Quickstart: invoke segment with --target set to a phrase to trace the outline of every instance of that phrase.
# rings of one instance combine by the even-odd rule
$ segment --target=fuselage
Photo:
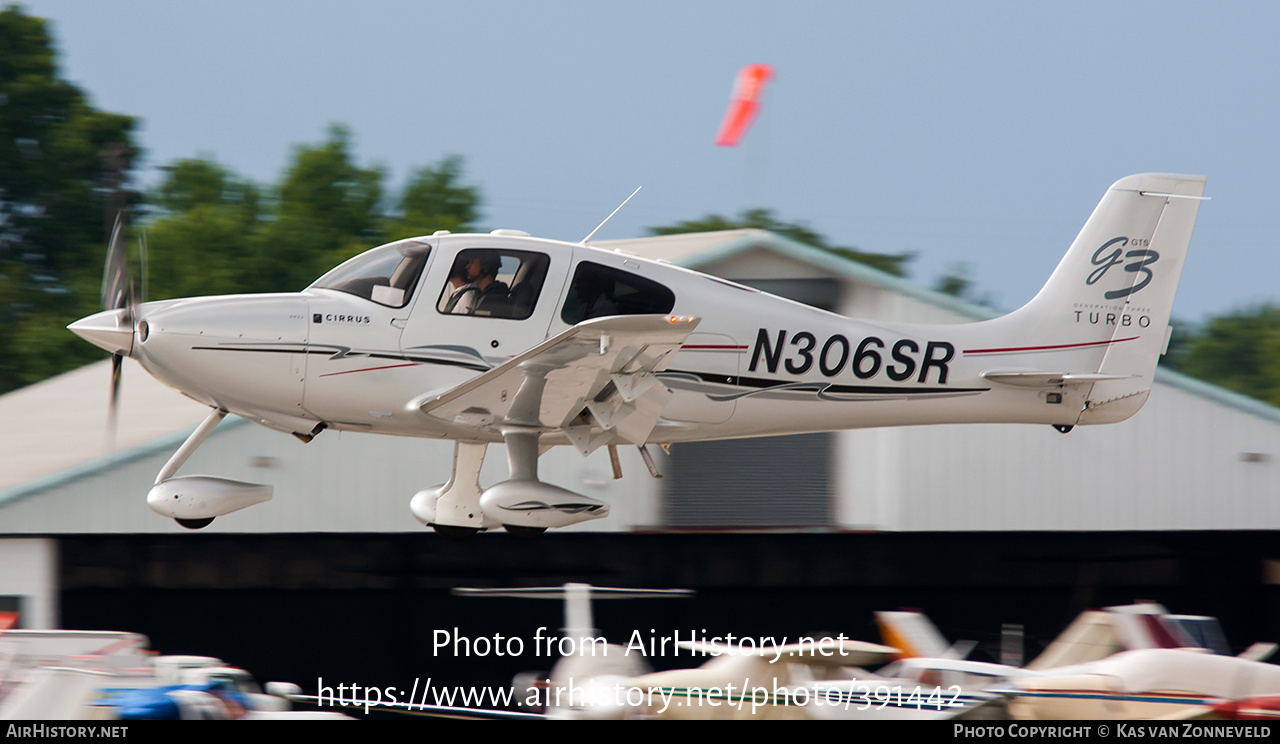
[[[306,434],[322,423],[328,428],[430,437],[466,436],[405,407],[426,392],[448,390],[585,319],[602,315],[658,312],[702,317],[701,323],[659,377],[674,393],[651,440],[672,442],[891,425],[962,422],[1074,423],[1084,398],[1077,392],[1048,403],[1044,391],[997,386],[980,377],[994,356],[1007,357],[1011,350],[997,343],[1002,319],[972,324],[924,326],[860,322],[673,265],[586,246],[508,235],[445,235],[403,241],[360,255],[300,293],[206,297],[142,305],[132,353],[153,375],[198,400],[281,430]],[[523,291],[524,305],[465,314],[447,313],[450,268],[474,251],[490,251],[507,264],[499,276],[509,297]],[[412,283],[394,276],[397,256],[419,260]],[[1034,366],[1040,353],[1031,348],[1019,354],[1019,363]]]

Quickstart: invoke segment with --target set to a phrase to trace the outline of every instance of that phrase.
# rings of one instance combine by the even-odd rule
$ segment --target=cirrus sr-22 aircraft
[[[450,480],[413,496],[409,506],[416,519],[444,534],[462,535],[502,527],[515,534],[532,534],[608,515],[608,504],[540,481],[537,460],[549,446],[573,446],[585,455],[603,446],[637,445],[653,470],[645,445],[870,427],[951,423],[1034,423],[1059,428],[1120,422],[1137,412],[1148,396],[1158,358],[1167,346],[1169,315],[1205,184],[1201,176],[1140,174],[1112,184],[1042,290],[1024,307],[1003,317],[961,325],[917,325],[850,319],[673,265],[579,243],[544,240],[506,229],[487,234],[437,234],[384,244],[343,263],[299,293],[219,296],[137,303],[129,301],[119,231],[111,243],[104,296],[108,309],[69,325],[70,330],[112,353],[117,371],[123,355],[134,358],[156,378],[211,408],[209,415],[160,472],[146,500],[152,509],[190,529],[271,497],[271,487],[201,475],[174,477],[179,467],[228,412],[309,441],[326,429],[452,439],[455,447]],[[511,477],[482,490],[477,479],[489,443],[505,442]]]

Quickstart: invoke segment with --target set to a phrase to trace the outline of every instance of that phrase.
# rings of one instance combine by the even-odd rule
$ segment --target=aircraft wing
[[[519,428],[564,433],[585,455],[616,436],[636,444],[644,444],[672,394],[653,374],[663,370],[701,319],[695,317],[639,315],[598,318],[585,321],[455,388],[425,394],[409,402],[409,408],[446,423],[498,432],[503,428]]]

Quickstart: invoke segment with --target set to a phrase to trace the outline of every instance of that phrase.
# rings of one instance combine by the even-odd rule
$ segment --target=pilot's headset
[[[495,253],[487,251],[480,256],[480,275],[496,277],[501,268],[501,257]]]

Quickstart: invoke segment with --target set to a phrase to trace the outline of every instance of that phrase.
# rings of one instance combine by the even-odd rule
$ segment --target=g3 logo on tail
[[[1116,237],[1106,242],[1095,251],[1091,260],[1092,265],[1100,267],[1090,273],[1085,284],[1092,286],[1102,279],[1110,268],[1123,262],[1125,258],[1137,260],[1124,266],[1122,270],[1132,273],[1141,273],[1141,278],[1131,286],[1106,292],[1103,296],[1109,300],[1119,299],[1134,294],[1149,284],[1153,277],[1153,273],[1149,266],[1159,260],[1159,253],[1153,250],[1142,248],[1123,252],[1121,248],[1130,245],[1130,239],[1126,237]],[[1133,240],[1134,244],[1149,245],[1149,240]]]

